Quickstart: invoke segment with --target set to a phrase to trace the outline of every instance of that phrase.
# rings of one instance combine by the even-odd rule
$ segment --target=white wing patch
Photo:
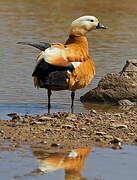
[[[63,57],[62,58],[67,61],[66,54],[64,49],[53,46],[52,46],[48,48],[43,52],[43,53],[44,60],[47,62],[49,62],[53,60],[54,59],[59,58]]]
[[[74,67],[75,68],[76,68],[82,63],[80,62],[71,62],[71,63]],[[67,71],[69,75],[70,74],[73,73],[69,70]]]
[[[78,67],[81,63],[82,62],[71,62],[72,65],[73,63],[74,68]]]

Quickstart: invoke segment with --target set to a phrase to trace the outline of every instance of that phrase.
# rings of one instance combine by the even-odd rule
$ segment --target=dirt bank
[[[35,146],[45,144],[48,148],[52,147],[69,148],[81,147],[89,144],[107,147],[113,147],[115,144],[121,146],[121,144],[129,143],[133,143],[137,142],[137,111],[132,110],[125,112],[117,113],[113,112],[109,113],[105,112],[97,112],[94,110],[88,113],[82,113],[74,114],[63,112],[59,112],[52,115],[45,114],[41,116],[37,115],[38,116],[31,116],[27,115],[23,116],[19,116],[16,114],[11,114],[13,120],[0,120],[0,136],[3,141],[10,141],[16,144],[26,144]]]

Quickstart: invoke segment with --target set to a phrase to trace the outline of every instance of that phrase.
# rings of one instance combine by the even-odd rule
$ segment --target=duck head
[[[99,23],[99,21],[96,17],[92,16],[84,16],[80,17],[72,22],[71,27],[70,35],[77,36],[83,36],[88,32],[92,30],[99,29],[108,29],[108,27],[104,26],[103,25]]]

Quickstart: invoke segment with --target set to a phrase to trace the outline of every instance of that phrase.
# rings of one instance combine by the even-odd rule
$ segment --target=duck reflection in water
[[[54,153],[48,153],[43,151],[33,150],[32,149],[33,154],[37,159],[39,163],[39,166],[36,172],[39,173],[49,173],[57,170],[64,169],[65,171],[65,180],[87,180],[87,178],[83,178],[81,174],[82,174],[82,169],[83,169],[86,157],[88,156],[91,150],[91,147],[87,147],[85,148],[72,150],[71,152],[65,153],[58,152]]]

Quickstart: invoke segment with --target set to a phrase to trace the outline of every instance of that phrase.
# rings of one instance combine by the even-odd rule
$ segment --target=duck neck
[[[68,39],[65,44],[65,45],[72,44],[79,44],[77,45],[81,46],[88,51],[88,42],[86,37],[84,36],[78,36],[70,35]]]

